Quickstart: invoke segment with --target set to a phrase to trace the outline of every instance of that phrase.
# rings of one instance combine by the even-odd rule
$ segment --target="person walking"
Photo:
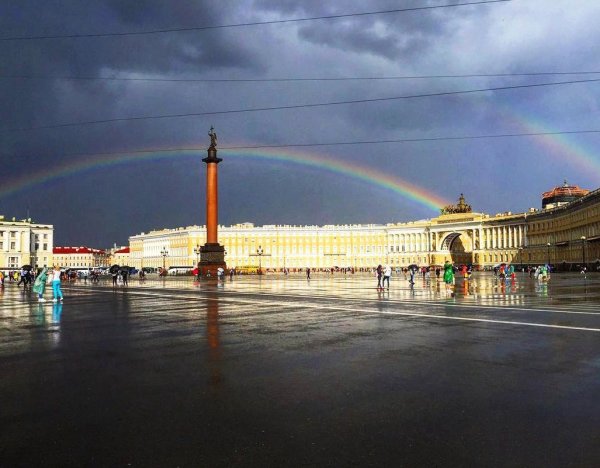
[[[382,282],[383,268],[381,264],[379,264],[376,269],[377,281],[377,289],[383,289],[382,284]]]
[[[311,280],[310,279],[311,270],[310,267],[307,267],[306,270],[306,276],[307,280]]]
[[[26,275],[27,271],[26,270],[22,268],[20,271],[20,279],[17,285],[18,286],[20,286],[23,282],[24,288],[25,288],[27,284],[27,279]]]
[[[448,261],[446,259],[444,266],[444,273],[443,278],[445,285],[445,287],[448,294],[449,291],[453,297],[454,293],[451,291],[452,287],[450,286],[454,284],[454,272],[452,264]]]
[[[384,269],[383,275],[382,288],[382,290],[385,286],[387,280],[387,289],[389,289],[390,282],[390,278],[392,273],[392,268],[388,265],[386,265]]]
[[[45,302],[44,295],[45,288],[48,277],[48,268],[44,267],[40,274],[36,278],[32,290],[38,294],[38,302]]]
[[[61,285],[61,271],[59,266],[55,265],[52,273],[53,302],[63,301],[63,295],[60,287]]]

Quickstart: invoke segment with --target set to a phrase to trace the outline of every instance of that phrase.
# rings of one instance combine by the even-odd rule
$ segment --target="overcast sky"
[[[383,140],[421,139],[590,130],[600,130],[600,81],[313,107],[154,119],[140,119],[55,127],[67,123],[375,99],[556,82],[600,79],[600,3],[596,0],[514,0],[505,2],[317,20],[151,34],[0,41],[0,214],[54,224],[56,245],[87,245],[98,247],[127,243],[128,237],[150,229],[205,224],[205,168],[201,160],[209,143],[207,132],[214,124],[219,138],[220,223],[295,224],[389,223],[435,217],[432,207],[378,184],[326,169],[337,162],[371,169],[417,186],[436,197],[454,202],[462,191],[475,211],[494,214],[501,211],[521,212],[541,205],[541,193],[566,180],[589,190],[600,187],[600,132],[563,135],[378,143]],[[216,26],[454,4],[448,0],[354,1],[293,0],[203,1],[123,0],[0,0],[0,38],[117,33]],[[463,75],[514,74],[502,76],[374,80],[181,82],[176,79],[213,79],[338,78]],[[375,143],[262,150],[256,158],[246,151],[228,152],[230,146],[307,144],[362,141]],[[131,151],[197,147],[197,153],[137,153],[143,158],[132,163]],[[297,161],[319,158],[323,167],[276,159],[293,151]],[[64,79],[66,78],[136,78],[136,80]],[[68,172],[68,168],[88,163],[88,169]],[[562,73],[523,76],[519,73]]]

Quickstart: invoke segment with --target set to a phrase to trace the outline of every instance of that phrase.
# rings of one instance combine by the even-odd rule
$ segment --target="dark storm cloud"
[[[414,75],[541,70],[597,69],[600,65],[593,46],[599,39],[600,3],[582,0],[576,9],[567,1],[528,0],[498,4],[305,22],[141,36],[69,39],[0,43],[1,74],[40,76],[110,76],[144,78],[235,78]],[[135,121],[0,134],[0,186],[16,177],[87,159],[73,154],[206,145],[209,125],[216,125],[220,145],[308,143],[496,133],[527,130],[527,121],[552,129],[600,127],[599,86],[581,85],[554,89],[509,92],[187,118]],[[528,82],[529,78],[500,78],[331,82],[175,83],[0,78],[0,129],[133,116],[172,114],[386,97]],[[59,209],[49,202],[47,193],[19,193],[0,199],[0,215],[23,217],[28,202],[36,219],[55,224],[58,243],[105,245],[126,242],[129,235],[154,228],[203,223],[202,154],[98,169],[42,184],[41,188],[61,192]],[[478,209],[493,212],[539,205],[538,194],[575,173],[584,183],[593,180],[594,171],[578,171],[566,150],[561,171],[548,161],[547,147],[530,140],[478,141],[303,148],[292,150],[322,158],[342,160],[350,164],[369,165],[453,200],[463,190]],[[363,2],[324,2],[320,0],[258,0],[253,2],[130,0],[29,0],[0,3],[1,36],[119,32],[218,25],[456,3],[452,0],[371,0]],[[230,157],[223,151],[220,219],[226,224],[244,221],[269,224],[282,222],[305,223],[384,222],[415,219],[432,214],[404,198],[313,168]],[[508,176],[515,185],[529,190],[505,190]],[[598,146],[589,136],[587,150],[593,155]],[[518,170],[507,171],[511,157]]]
[[[348,53],[365,53],[391,60],[408,60],[432,45],[435,39],[441,40],[449,30],[452,17],[470,15],[468,10],[454,10],[450,8],[438,10],[423,10],[416,12],[409,11],[386,14],[350,17],[304,23],[300,23],[298,30],[298,38],[320,46],[325,46]],[[275,11],[283,15],[325,16],[329,15],[346,14],[353,11],[357,13],[449,5],[452,2],[434,1],[405,2],[401,4],[397,2],[370,2],[368,8],[364,4],[356,5],[350,11],[347,4],[318,2],[314,1],[304,2],[263,0],[256,3],[269,11]]]
[[[46,77],[59,76],[115,76],[133,73],[150,73],[163,75],[187,73],[197,75],[211,70],[236,69],[256,70],[261,67],[260,59],[249,46],[220,31],[147,36],[69,39],[54,39],[34,41],[4,41],[0,50],[0,61],[4,74]],[[100,2],[21,2],[19,7],[0,7],[0,29],[5,37],[13,35],[19,36],[62,33],[117,32],[127,29],[140,30],[162,28],[174,25],[191,25],[221,23],[227,20],[213,2],[180,3],[176,8],[162,1],[146,0],[131,2],[112,1]],[[56,108],[56,99],[60,94],[59,83],[48,80],[1,80],[0,85],[3,107],[2,124],[5,128],[32,125],[52,117],[48,110]],[[90,91],[90,99],[104,91],[110,96],[110,83],[75,82],[71,85]],[[105,99],[103,108],[110,107],[111,100]]]

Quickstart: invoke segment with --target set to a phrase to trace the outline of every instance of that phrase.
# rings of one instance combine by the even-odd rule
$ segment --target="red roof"
[[[125,247],[125,248],[118,250],[114,252],[115,254],[126,253],[130,253],[130,249],[129,247]]]
[[[90,248],[91,247],[80,246],[82,247],[53,247],[53,254],[104,254],[107,253],[103,250]]]
[[[542,193],[542,199],[544,199],[559,196],[569,196],[582,197],[588,194],[590,190],[584,189],[579,188],[581,187],[568,185],[565,180],[565,182],[561,187],[556,187],[552,190],[547,192]]]

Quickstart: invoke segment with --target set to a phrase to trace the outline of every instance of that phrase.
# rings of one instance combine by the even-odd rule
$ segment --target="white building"
[[[39,267],[52,265],[53,257],[53,225],[34,223],[31,219],[17,220],[14,218],[7,220],[4,216],[0,216],[0,270],[4,271],[21,267],[23,265],[28,264]]]

